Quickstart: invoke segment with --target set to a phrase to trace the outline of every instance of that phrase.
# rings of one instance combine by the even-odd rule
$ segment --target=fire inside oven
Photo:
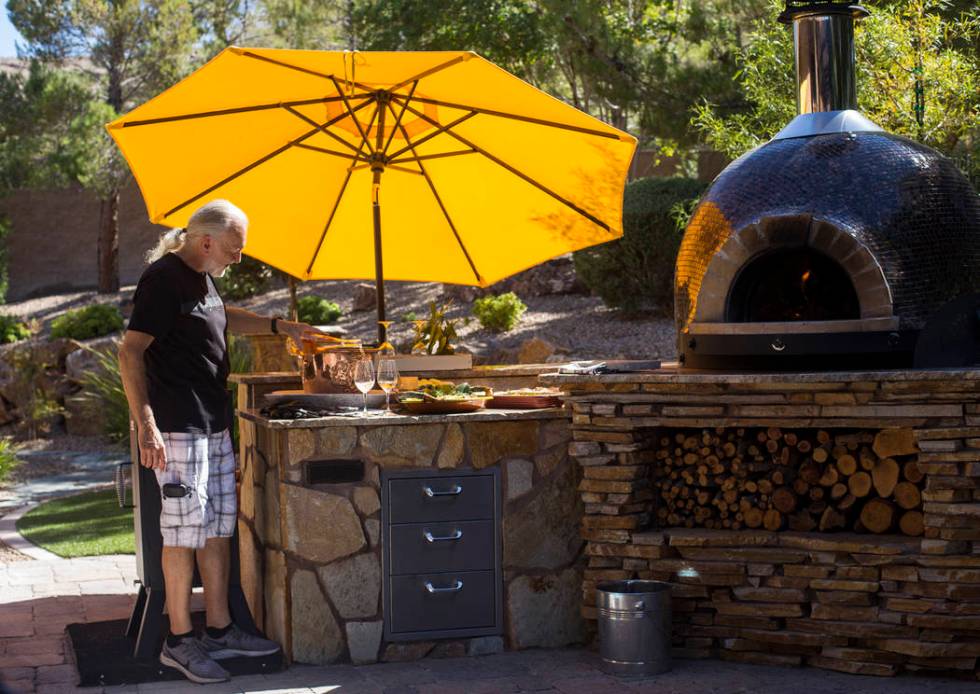
[[[729,295],[727,316],[728,322],[770,322],[848,320],[860,319],[860,307],[857,294],[847,272],[827,256],[808,248],[771,251],[750,262],[738,275]]]

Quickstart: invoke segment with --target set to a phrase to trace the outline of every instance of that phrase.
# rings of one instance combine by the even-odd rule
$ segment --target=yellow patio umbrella
[[[552,97],[471,52],[330,52],[229,47],[181,82],[106,126],[136,177],[153,223],[182,227],[196,208],[214,198],[227,198],[244,210],[251,219],[246,254],[301,279],[377,279],[379,319],[385,320],[383,280],[430,281],[485,286],[558,255],[620,237],[623,191],[636,139]]]

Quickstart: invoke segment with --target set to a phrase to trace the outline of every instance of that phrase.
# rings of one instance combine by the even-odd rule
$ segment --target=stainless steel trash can
[[[670,658],[672,623],[670,583],[645,580],[603,581],[597,587],[598,629],[603,670],[621,676],[641,676],[667,672],[671,666]]]

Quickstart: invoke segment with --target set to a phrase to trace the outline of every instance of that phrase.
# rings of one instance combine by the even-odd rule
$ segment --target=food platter
[[[473,398],[475,399],[432,401],[419,401],[399,402],[397,407],[401,410],[410,414],[452,414],[473,412],[484,408],[487,402],[486,398]]]
[[[397,396],[398,406],[402,411],[414,414],[450,414],[472,412],[484,408],[492,393],[491,389],[467,384],[457,385],[451,382],[434,379],[420,379],[417,389],[401,393]]]

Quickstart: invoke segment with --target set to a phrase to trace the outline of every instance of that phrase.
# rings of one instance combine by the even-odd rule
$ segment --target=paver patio
[[[235,692],[336,692],[343,694],[491,694],[510,692],[559,692],[563,694],[602,694],[606,692],[654,692],[658,694],[736,693],[741,692],[783,694],[790,688],[809,694],[929,694],[964,694],[977,691],[978,683],[945,678],[907,677],[887,679],[852,676],[813,669],[792,669],[746,665],[712,660],[677,660],[672,672],[645,680],[619,680],[601,673],[599,655],[586,649],[531,650],[468,658],[428,659],[411,663],[317,666],[295,665],[278,674],[235,678],[232,682],[205,686],[170,681],[130,686],[79,689],[74,686],[77,674],[63,634],[66,624],[128,618],[134,599],[135,562],[132,555],[66,560],[24,561],[0,565],[0,682],[14,692],[205,692],[220,694]]]

